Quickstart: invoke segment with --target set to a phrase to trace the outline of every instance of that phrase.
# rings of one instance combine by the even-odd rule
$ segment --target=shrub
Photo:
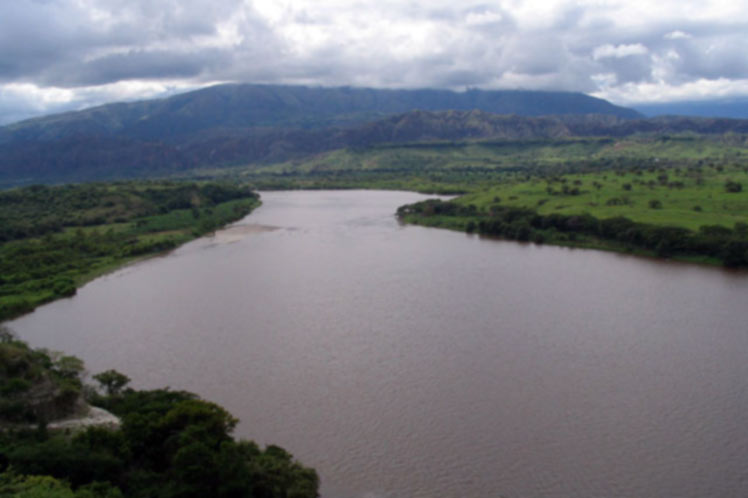
[[[65,297],[72,296],[76,294],[76,288],[74,283],[71,279],[67,278],[61,278],[56,280],[53,285],[53,292],[58,296]]]
[[[742,185],[741,183],[730,180],[728,180],[725,184],[725,188],[726,192],[731,193],[737,193],[742,191]]]

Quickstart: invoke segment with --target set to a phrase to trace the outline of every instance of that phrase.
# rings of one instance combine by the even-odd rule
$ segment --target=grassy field
[[[398,211],[404,221],[429,226],[474,232],[517,240],[620,251],[728,266],[748,266],[748,166],[737,163],[674,167],[650,166],[638,168],[579,173],[508,178],[489,187],[466,194],[448,202],[430,201],[402,207]]]
[[[629,171],[570,174],[545,178],[535,177],[528,180],[501,182],[483,190],[460,197],[456,202],[463,205],[473,204],[480,209],[485,209],[494,204],[530,208],[544,215],[553,213],[568,214],[588,213],[598,218],[626,217],[634,221],[659,225],[677,226],[695,230],[705,225],[718,225],[731,228],[737,223],[748,222],[748,167],[733,165],[726,167],[702,167],[698,169],[676,168],[661,169],[654,168]],[[739,192],[728,192],[728,182],[735,182],[744,188]]]
[[[228,179],[247,183],[260,190],[365,188],[410,190],[426,193],[454,194],[485,191],[497,186],[512,185],[533,178],[543,178],[570,174],[595,176],[600,173],[655,169],[685,170],[720,166],[724,168],[748,164],[748,138],[735,135],[705,136],[682,135],[678,136],[640,136],[621,138],[604,137],[557,139],[552,140],[431,142],[375,146],[331,151],[312,157],[272,164],[256,164],[231,168],[194,170],[185,175],[189,179]],[[607,201],[599,191],[601,199],[586,199],[588,203]],[[612,182],[597,180],[608,187]],[[504,197],[519,195],[515,191]]]
[[[644,161],[688,161],[709,160],[722,162],[748,158],[747,144],[738,137],[721,136],[717,137],[698,136],[654,137],[641,136],[618,139],[606,137],[592,138],[546,139],[511,141],[491,141],[433,142],[376,146],[364,148],[335,150],[312,158],[275,164],[254,166],[243,171],[244,175],[269,174],[301,174],[327,171],[421,171],[487,169],[514,171],[563,166],[570,168],[594,165],[600,169],[626,163],[638,164]]]

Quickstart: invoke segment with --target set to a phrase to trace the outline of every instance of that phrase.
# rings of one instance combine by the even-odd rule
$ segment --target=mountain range
[[[260,85],[220,85],[159,100],[111,104],[84,110],[32,119],[0,128],[0,184],[13,185],[166,175],[199,167],[224,167],[236,165],[277,162],[346,147],[364,147],[379,144],[439,140],[558,138],[573,136],[624,136],[636,133],[677,133],[687,131],[702,133],[748,133],[748,121],[695,118],[663,118],[645,119],[638,112],[578,93],[514,91],[383,90],[359,88],[319,88]]]
[[[740,119],[748,119],[748,98],[722,98],[706,100],[683,101],[655,104],[637,105],[636,110],[647,116],[685,116],[718,117]]]

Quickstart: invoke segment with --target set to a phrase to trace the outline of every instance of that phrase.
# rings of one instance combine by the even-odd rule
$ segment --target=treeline
[[[126,222],[135,218],[162,214],[179,209],[189,209],[193,207],[210,207],[227,201],[257,196],[246,188],[231,184],[209,183],[184,183],[160,181],[156,182],[133,182],[103,183],[57,186],[37,185],[0,192],[0,243],[62,231],[66,227],[81,227]]]
[[[33,417],[20,419],[35,425],[17,424],[19,420],[14,414],[0,414],[0,496],[60,498],[201,498],[205,497],[230,498],[314,498],[318,496],[319,479],[315,471],[300,464],[284,449],[272,445],[262,450],[255,442],[234,440],[231,434],[238,421],[223,408],[187,392],[164,389],[148,391],[138,391],[126,388],[129,378],[112,370],[93,376],[105,390],[102,395],[90,385],[82,391],[88,393],[88,401],[117,415],[122,422],[119,428],[98,426],[63,432],[46,428],[50,413],[37,411],[39,389],[44,387],[51,401],[58,390],[45,388],[49,378],[63,377],[77,386],[80,394],[82,362],[73,357],[61,356],[57,361],[47,352],[32,349],[0,329],[0,356],[4,360],[0,367],[0,384],[5,390],[14,385],[14,399]],[[64,367],[71,362],[75,368]]]
[[[246,215],[259,204],[258,195],[247,188],[229,184],[160,182],[81,185],[60,187],[31,187],[0,193],[0,273],[0,322],[33,310],[39,304],[75,294],[76,288],[92,276],[115,267],[133,258],[166,251]]]
[[[465,206],[450,201],[428,200],[398,208],[398,215],[415,222],[427,218],[443,218],[453,221],[448,225],[462,228],[466,231],[521,241],[575,244],[581,245],[586,240],[598,240],[610,243],[622,250],[641,250],[651,252],[660,257],[688,257],[697,256],[711,258],[729,267],[748,267],[748,224],[736,223],[733,229],[720,226],[702,226],[697,232],[674,226],[661,226],[637,222],[624,217],[600,219],[588,214],[568,215],[555,213],[542,215],[532,209],[494,205],[484,212],[479,212],[474,205]]]

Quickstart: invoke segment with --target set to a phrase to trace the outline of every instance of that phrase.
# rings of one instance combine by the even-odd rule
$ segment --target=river
[[[513,243],[443,230],[399,225],[393,214],[397,206],[425,198],[405,191],[264,192],[262,207],[228,230],[190,243],[165,256],[143,261],[88,283],[75,297],[51,303],[8,325],[33,346],[61,350],[84,359],[91,373],[114,367],[130,376],[135,387],[186,389],[222,405],[241,420],[235,435],[282,446],[320,473],[324,498],[509,497],[745,497],[748,491],[748,274],[594,251]]]

